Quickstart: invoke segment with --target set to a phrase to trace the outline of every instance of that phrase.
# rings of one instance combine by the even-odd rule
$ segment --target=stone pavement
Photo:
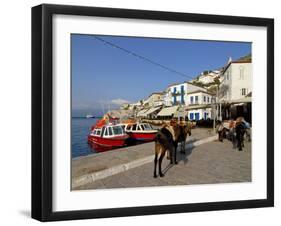
[[[251,142],[245,142],[245,147],[242,152],[235,149],[230,141],[225,140],[223,143],[216,141],[200,145],[200,146],[187,150],[186,156],[178,153],[179,165],[169,165],[169,160],[163,160],[162,167],[165,174],[164,178],[153,178],[153,162],[149,163],[103,179],[98,180],[92,183],[75,188],[78,189],[95,189],[116,188],[137,187],[160,186],[178,185],[199,184],[224,183],[239,182],[251,182]]]
[[[121,166],[129,163],[133,161],[141,159],[154,155],[154,142],[149,142],[151,143],[146,143],[138,145],[121,148],[110,151],[80,157],[72,159],[72,180],[73,178],[72,184],[73,188],[77,186],[73,185],[81,182],[80,177],[84,182],[81,183],[87,183],[87,179],[92,180],[89,175],[95,173],[103,171],[111,168],[117,166]],[[201,141],[202,139],[214,136],[210,129],[205,129],[197,128],[192,130],[192,135],[187,138],[187,143],[192,143],[196,141]]]

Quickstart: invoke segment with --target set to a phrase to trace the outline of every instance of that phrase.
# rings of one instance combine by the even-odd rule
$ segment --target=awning
[[[142,110],[137,113],[137,117],[144,117],[147,115],[144,113],[148,111],[148,109],[144,109]]]
[[[177,112],[178,106],[173,106],[171,107],[167,107],[162,109],[157,115],[158,116],[170,116],[174,114],[175,114],[176,110]]]
[[[232,105],[234,106],[242,106],[246,103],[236,103],[234,104]]]
[[[237,100],[232,101],[232,103],[251,103],[252,101],[252,97],[244,97],[246,98],[242,98]]]
[[[185,117],[187,114],[188,113],[183,111],[183,112],[176,111],[174,115],[173,116],[177,118],[180,117]]]
[[[247,103],[251,103],[252,101],[252,97],[245,97],[243,98],[242,98],[234,100],[229,101],[225,100],[222,100],[221,103],[223,104],[227,104],[231,105],[232,104]]]
[[[149,116],[147,115],[151,114],[160,109],[160,107],[154,107],[150,109],[144,113],[145,116]]]
[[[189,111],[187,110],[201,109],[211,108],[213,106],[210,104],[205,104],[201,105],[198,105],[188,106],[186,110]]]

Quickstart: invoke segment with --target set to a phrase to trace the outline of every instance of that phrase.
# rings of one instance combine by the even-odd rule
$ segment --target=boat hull
[[[141,141],[153,141],[155,139],[156,135],[157,132],[142,133],[140,132],[128,132],[128,136],[129,135],[131,139]]]
[[[127,135],[123,136],[120,136],[112,138],[107,138],[101,137],[90,135],[88,137],[88,143],[97,145],[98,146],[106,147],[111,148],[118,147],[122,147],[126,145],[126,141],[128,137]]]

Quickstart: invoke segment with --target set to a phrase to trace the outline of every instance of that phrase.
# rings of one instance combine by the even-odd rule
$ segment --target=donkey
[[[242,151],[242,149],[244,146],[244,137],[247,128],[246,123],[243,117],[238,117],[235,121],[233,120],[225,121],[228,122],[228,128],[224,126],[224,124],[223,123],[219,121],[217,126],[217,130],[219,135],[219,139],[222,143],[223,141],[224,136],[226,136],[226,131],[228,131],[228,137],[233,143],[235,147],[237,142],[237,147],[239,151]]]
[[[176,155],[176,143],[180,134],[180,129],[176,122],[172,121],[171,120],[170,125],[164,125],[157,134],[155,140],[155,148],[154,169],[154,178],[158,177],[157,176],[157,172],[156,171],[157,167],[157,163],[158,163],[159,169],[159,176],[162,177],[164,176],[161,166],[162,165],[162,161],[164,157],[167,150],[169,151],[170,160],[170,164],[177,164]],[[158,160],[158,158],[159,154],[160,156]]]
[[[180,148],[180,152],[181,154],[185,154],[185,147],[187,136],[187,135],[191,136],[191,127],[188,123],[186,124],[185,122],[181,121],[179,126],[180,128],[180,133],[179,137],[178,142],[179,143],[181,144]],[[177,144],[176,147],[174,148],[177,148]]]
[[[246,127],[244,118],[243,117],[239,117],[236,119],[235,130],[236,134],[237,146],[239,151],[242,151],[242,149],[244,146],[244,136],[246,131]]]
[[[218,120],[216,123],[216,128],[218,135],[218,140],[221,142],[223,142],[223,140],[226,136],[227,129],[222,121]]]

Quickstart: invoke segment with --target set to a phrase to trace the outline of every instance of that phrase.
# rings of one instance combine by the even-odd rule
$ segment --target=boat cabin
[[[126,134],[122,126],[118,125],[113,125],[111,126],[104,126],[101,128],[95,128],[91,133],[91,135],[95,136],[104,137],[108,137],[108,138],[116,136],[121,136]]]
[[[126,132],[141,131],[149,131],[154,130],[150,124],[148,123],[134,123],[136,124],[132,124],[124,125],[124,128]]]

